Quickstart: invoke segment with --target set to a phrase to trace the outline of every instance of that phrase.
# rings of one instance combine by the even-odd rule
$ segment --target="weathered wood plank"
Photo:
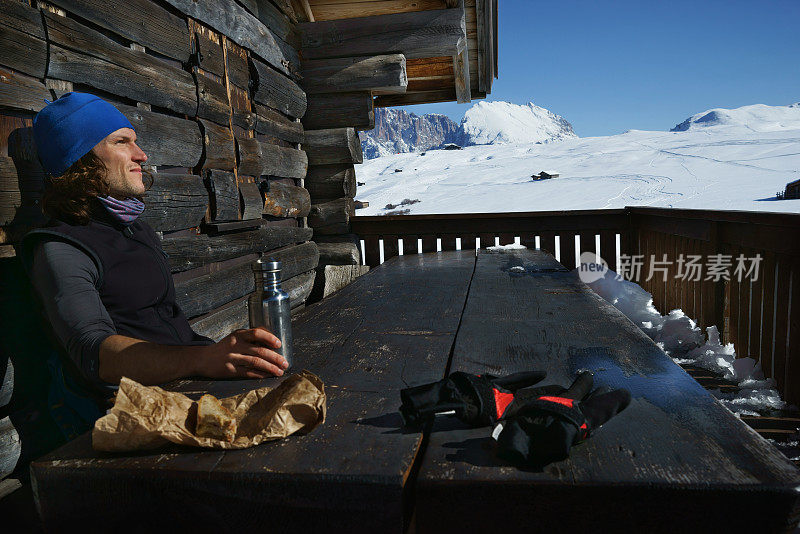
[[[290,120],[283,115],[265,106],[255,103],[255,129],[258,133],[275,137],[291,143],[302,143],[304,140],[304,130],[301,122]]]
[[[0,65],[11,68],[38,78],[44,78],[47,65],[47,46],[43,24],[39,11],[19,2],[5,0],[0,5],[0,49],[2,53],[0,57]]]
[[[49,58],[48,77],[86,84],[116,94],[190,115],[195,115],[197,108],[197,96],[195,82],[189,73],[160,61],[145,53],[122,46],[99,32],[66,18],[44,11],[48,35],[51,44]]]
[[[311,209],[311,200],[308,192],[305,188],[280,183],[275,181],[264,181],[264,193],[263,214],[278,217],[304,217],[308,215]]]
[[[53,0],[49,2],[141,45],[185,63],[190,58],[190,40],[186,20],[170,12],[154,2],[146,0],[129,0],[117,3],[110,9],[108,3],[103,0]]]
[[[320,256],[319,265],[360,265],[360,252],[358,247],[353,242],[343,242],[341,243],[317,243]]]
[[[302,63],[303,77],[301,84],[304,90],[309,93],[326,93],[360,91],[376,91],[404,93],[408,84],[406,73],[406,59],[402,54],[391,54],[367,57],[353,57],[318,60],[307,60]]]
[[[373,98],[369,91],[362,92],[322,93],[308,95],[308,106],[303,122],[306,131],[313,130],[343,128],[353,127],[360,130],[373,129],[374,125]]]
[[[239,183],[239,190],[243,207],[242,212],[242,220],[253,219],[257,219],[261,217],[264,203],[261,193],[257,184],[249,182]]]
[[[407,92],[406,94],[388,95],[380,95],[375,98],[374,103],[374,107],[393,107],[429,103],[456,101],[455,87],[451,89],[416,92]]]
[[[233,300],[253,292],[255,288],[253,271],[249,262],[240,265],[203,275],[199,277],[177,282],[175,286],[177,302],[188,317],[196,317],[221,306]],[[269,252],[269,257],[282,262],[282,276],[287,281],[299,274],[308,272],[316,267],[319,256],[316,246],[312,241],[304,244]]]
[[[20,186],[16,168],[11,157],[0,156],[0,225],[9,225],[14,219],[18,209],[22,203],[22,195],[20,191]]]
[[[198,164],[203,152],[203,137],[197,122],[187,120],[157,112],[147,111],[137,107],[122,105],[115,106],[130,120],[137,134],[137,143],[148,156],[148,165],[167,165],[192,168]]]
[[[5,71],[0,71],[0,108],[36,112],[40,111],[46,104],[45,99],[50,100],[53,98],[46,86],[36,80],[18,75],[14,75]]]
[[[193,23],[194,32],[196,44],[195,63],[203,70],[221,77],[225,77],[225,59],[219,35],[211,30],[197,23]]]
[[[225,46],[227,62],[226,66],[229,79],[231,83],[245,90],[250,86],[250,77],[249,60],[247,50],[228,39],[225,39]]]
[[[203,220],[209,205],[209,197],[201,177],[196,175],[185,175],[158,173],[154,175],[154,185],[144,194],[145,210],[141,217],[157,231],[172,231],[199,226]]]
[[[322,268],[318,269],[312,294],[312,300],[320,300],[327,297],[333,293],[352,283],[355,279],[369,271],[370,267],[365,265],[326,265]]]
[[[308,166],[308,158],[302,150],[293,149],[259,141],[253,138],[247,139],[237,138],[237,146],[239,157],[239,165],[238,169],[241,174],[252,176],[260,176],[265,175],[299,179],[305,177]]]
[[[363,156],[359,137],[354,128],[334,128],[336,129],[305,130],[305,141],[302,148],[308,156],[309,165],[313,166],[322,165],[363,163]]]
[[[224,85],[200,73],[196,73],[196,77],[198,97],[197,117],[208,119],[221,125],[227,125],[231,119],[231,107],[228,97],[227,91]]]
[[[395,53],[402,53],[408,58],[420,58],[447,55],[452,55],[466,46],[466,34],[463,8],[380,15],[368,17],[298,24],[302,41],[302,51],[304,59],[317,59],[337,57],[368,56]]]
[[[295,118],[301,118],[305,115],[307,107],[306,93],[294,81],[255,58],[250,58],[250,62],[253,79],[253,97],[255,101],[270,107]]]
[[[19,435],[9,417],[0,418],[0,480],[13,472],[21,455],[21,443]]]
[[[274,227],[261,227],[260,229],[213,237],[203,234],[195,236],[171,237],[165,238],[162,242],[162,247],[168,254],[172,272],[180,272],[200,267],[211,263],[223,261],[253,253],[262,253],[292,244],[307,241],[312,237],[312,230],[308,228]]]
[[[234,2],[217,2],[213,0],[165,0],[171,5],[186,14],[201,21],[230,38],[237,44],[253,51],[275,68],[287,74],[292,75],[299,72],[299,57],[296,49],[278,37],[275,33],[242,7]]]
[[[211,199],[211,220],[216,221],[239,220],[239,194],[235,173],[221,170],[206,170],[204,174],[204,182]]]
[[[14,389],[14,367],[11,359],[7,356],[3,356],[0,360],[0,409],[8,405],[12,397]]]
[[[203,169],[214,169],[233,170],[236,166],[236,148],[233,133],[229,127],[222,126],[207,120],[199,119],[202,131],[204,143],[204,150]]]
[[[296,48],[299,48],[299,38],[296,34],[294,25],[285,13],[281,11],[268,0],[249,0],[255,11],[251,11],[264,25],[274,32],[277,37],[288,43]]]
[[[319,165],[314,165],[309,167],[304,183],[305,188],[308,190],[311,197],[315,201],[335,199],[345,197],[354,198],[356,191],[356,175],[355,170],[352,164],[347,164]]]
[[[323,227],[337,223],[349,223],[350,218],[354,213],[354,208],[352,199],[346,198],[342,198],[319,204],[312,204],[310,212],[308,216],[308,224],[313,228]]]
[[[470,69],[468,48],[466,47],[460,52],[453,56],[453,68],[455,75],[454,79],[456,96],[458,103],[468,103],[472,100],[471,92]]]
[[[617,309],[591,291],[573,272],[509,273],[508,267],[553,268],[560,266],[552,258],[529,250],[511,254],[480,254],[453,351],[451,371],[499,375],[537,368],[548,373],[545,384],[569,385],[580,368],[593,371],[595,387],[628,388],[634,399],[628,408],[570,451],[570,458],[533,471],[512,468],[494,455],[486,429],[470,429],[451,424],[432,433],[419,471],[416,504],[417,529],[427,532],[459,532],[492,528],[511,532],[530,528],[530,517],[536,517],[537,528],[580,531],[607,526],[626,531],[669,531],[691,525],[694,530],[778,530],[796,504],[797,469],[766,441],[757,436],[673,362]],[[753,506],[754,488],[769,495],[758,499],[759,510],[770,510],[757,518],[732,517],[721,505]],[[514,500],[514,513],[481,516],[469,513],[476,501],[492,509]],[[580,507],[582,514],[564,514]],[[425,382],[413,379],[409,386]]]

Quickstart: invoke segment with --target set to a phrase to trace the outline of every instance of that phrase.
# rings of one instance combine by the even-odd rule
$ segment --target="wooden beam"
[[[0,57],[0,65],[11,68],[38,78],[44,78],[47,62],[47,46],[44,29],[39,11],[19,2],[4,1],[0,10],[0,49],[3,53]]]
[[[379,56],[342,58],[303,61],[302,66],[303,78],[301,84],[304,90],[309,93],[328,93],[354,91],[378,91],[396,93],[404,93],[407,87],[406,62],[405,57],[401,54],[392,54]]]
[[[308,0],[299,0],[302,6],[308,22],[315,22],[315,18],[312,11],[310,6]]]
[[[264,195],[263,214],[276,217],[304,217],[308,215],[311,208],[311,199],[308,191],[304,188],[280,183],[279,181],[267,181],[263,182]]]
[[[491,0],[476,0],[477,36],[478,84],[479,90],[485,92],[487,87],[487,69],[491,72],[491,66],[489,62],[492,55],[487,47],[490,45],[487,40],[486,25],[491,23],[491,19],[487,18],[491,15],[490,4]]]
[[[348,198],[343,198],[327,202],[312,205],[308,218],[308,223],[316,232],[323,230],[321,233],[344,233],[339,231],[324,231],[323,228],[339,224],[347,225],[354,213],[354,204],[352,199]]]
[[[389,95],[376,97],[374,103],[374,107],[390,107],[439,102],[455,101],[457,98],[455,88],[446,90],[430,91],[411,93],[407,93],[403,95]]]
[[[146,207],[142,217],[148,224],[158,231],[175,231],[199,226],[202,222],[207,210],[209,202],[209,197],[201,177],[196,175],[182,175],[162,173],[156,173],[153,185],[144,195],[144,200]]]
[[[197,120],[201,126],[202,130],[204,149],[203,169],[214,169],[233,170],[236,165],[236,148],[234,140],[233,133],[229,127],[222,126],[210,121],[203,119]]]
[[[295,118],[301,118],[305,115],[307,108],[307,101],[305,93],[295,82],[271,68],[266,64],[254,58],[250,59],[253,70],[253,96],[254,100]]]
[[[298,179],[304,178],[308,167],[308,159],[304,151],[263,142],[253,139],[237,138],[237,148],[239,156],[239,165],[238,170],[240,174],[258,177],[264,175]]]
[[[137,142],[148,157],[147,165],[169,165],[181,167],[195,167],[199,162],[203,152],[203,137],[197,122],[192,121],[160,113],[145,110],[138,107],[123,105],[115,106],[125,115],[132,124],[137,132]]]
[[[341,0],[310,0],[309,2],[313,10],[316,21],[326,21],[362,17],[368,17],[395,13],[427,11],[447,8],[443,0],[375,0],[367,1]]]
[[[346,197],[353,198],[356,193],[356,174],[352,162],[342,164],[320,165],[310,166],[304,184],[314,202],[318,203],[322,201]]]
[[[304,130],[301,122],[293,121],[287,118],[283,115],[265,106],[254,102],[255,120],[255,130],[259,133],[278,138],[291,143],[302,143],[304,139]]]
[[[45,99],[52,100],[52,95],[45,85],[37,80],[18,74],[13,74],[4,70],[0,70],[0,108],[14,109],[23,111],[36,112],[40,111],[46,104]]]
[[[468,55],[468,47],[465,47],[461,52],[453,56],[453,67],[455,75],[454,81],[457,103],[469,103],[471,100],[471,94],[470,73]]]
[[[236,176],[233,172],[218,170],[208,170],[204,172],[204,182],[210,196],[211,200],[210,212],[212,221],[223,221],[240,220],[239,205],[239,197],[238,186]]]
[[[374,124],[373,99],[370,91],[360,92],[326,93],[308,94],[308,107],[306,115],[303,119],[303,125],[306,130],[313,130],[352,127],[361,130],[372,129]]]
[[[339,128],[335,129],[313,130],[305,131],[305,141],[302,148],[308,156],[309,165],[348,164],[363,163],[363,156],[359,137],[354,128]]]
[[[430,57],[455,54],[466,46],[465,18],[463,9],[445,9],[441,10],[401,13],[313,23],[302,23],[297,26],[301,32],[302,52],[304,59],[317,59],[339,57],[366,56],[400,53],[409,58]]]

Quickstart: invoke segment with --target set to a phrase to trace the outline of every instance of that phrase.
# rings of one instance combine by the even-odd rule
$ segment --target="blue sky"
[[[613,135],[630,129],[667,130],[691,115],[715,107],[729,108],[752,104],[786,105],[800,101],[800,0],[588,1],[499,0],[499,73],[488,101],[500,100],[523,104],[531,101],[569,119],[579,136]],[[414,113],[445,113],[458,123],[470,104],[445,103],[406,107]]]

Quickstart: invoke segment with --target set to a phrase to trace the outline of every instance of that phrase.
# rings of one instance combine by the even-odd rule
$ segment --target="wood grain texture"
[[[137,143],[148,156],[147,165],[166,165],[191,168],[199,164],[203,151],[203,137],[199,126],[197,122],[146,110],[134,106],[118,105],[116,107],[129,119],[137,134]]]
[[[356,173],[354,167],[350,162],[345,164],[321,165],[314,165],[309,167],[304,183],[313,201],[317,202],[345,197],[354,198],[356,191]]]
[[[231,119],[231,107],[226,88],[223,84],[198,72],[196,76],[198,100],[197,117],[208,119],[220,125],[227,125]]]
[[[360,91],[405,92],[408,82],[406,74],[406,60],[402,53],[368,57],[354,57],[317,60],[307,60],[302,63],[303,77],[301,84],[304,90],[310,93],[326,93]]]
[[[486,429],[468,429],[451,423],[433,432],[420,469],[417,490],[417,530],[424,532],[456,532],[489,527],[515,532],[528,526],[531,517],[536,517],[537,528],[586,529],[609,527],[630,531],[668,531],[691,525],[693,529],[744,528],[777,531],[797,504],[796,488],[800,473],[785,457],[743,424],[673,362],[618,310],[593,292],[571,272],[535,272],[560,267],[550,256],[530,250],[506,254],[480,254],[453,353],[451,370],[502,375],[536,368],[549,373],[543,384],[570,384],[579,368],[594,371],[595,386],[625,387],[634,399],[628,408],[597,431],[590,439],[572,448],[569,459],[551,464],[540,471],[523,471],[495,458]],[[482,504],[491,507],[514,500],[514,513],[477,516],[468,512],[480,494]],[[754,499],[770,513],[750,518],[732,517],[719,505],[751,506]],[[516,275],[508,269],[522,265],[528,272]],[[585,513],[567,513],[580,507]]]
[[[363,155],[359,137],[354,128],[350,127],[329,129],[306,130],[303,149],[308,156],[309,165],[315,166],[320,165],[363,163]]]
[[[0,108],[31,112],[39,112],[46,104],[45,100],[52,100],[52,96],[46,86],[37,80],[17,74],[13,74],[0,69]]]
[[[12,360],[6,356],[0,358],[0,409],[8,405],[12,397],[14,389],[14,368]]]
[[[221,77],[225,77],[225,59],[220,37],[216,32],[196,23],[193,23],[196,46],[194,62],[203,70]]]
[[[325,93],[308,94],[308,106],[302,122],[306,131],[313,130],[344,128],[350,127],[361,130],[368,130],[374,127],[373,99],[369,90],[359,92]]]
[[[352,199],[346,198],[342,198],[318,204],[313,204],[308,217],[308,224],[313,228],[323,227],[329,225],[337,223],[348,223],[354,212],[354,207]]]
[[[291,143],[302,143],[304,140],[304,130],[301,122],[294,121],[275,111],[265,106],[255,103],[254,108],[256,116],[255,121],[255,129],[258,133],[275,137]]]
[[[194,80],[189,73],[172,66],[145,53],[122,46],[99,32],[64,17],[44,12],[50,46],[48,77],[86,84],[108,92],[167,108],[177,112],[193,116],[197,109],[197,94]]]
[[[304,59],[317,59],[338,57],[365,56],[399,53],[408,58],[423,58],[447,55],[451,56],[466,46],[466,31],[463,8],[380,15],[370,17],[297,24],[302,36],[302,51]]]
[[[317,243],[320,255],[319,265],[356,265],[360,264],[360,252],[358,247],[355,243],[349,242],[343,242],[339,243]]]
[[[257,184],[248,182],[239,182],[239,192],[241,197],[242,215],[242,220],[253,219],[258,219],[261,217],[263,208],[263,197]]]
[[[0,4],[0,49],[2,53],[0,57],[0,65],[11,68],[23,73],[39,78],[43,78],[47,67],[47,46],[43,24],[39,11],[20,2],[5,0]]]
[[[251,70],[253,78],[253,97],[255,101],[270,107],[295,118],[301,118],[305,115],[307,107],[306,95],[297,83],[268,65],[254,58],[250,58]]]
[[[200,119],[198,121],[201,127],[203,137],[204,149],[203,169],[210,169],[233,170],[236,166],[236,147],[233,133],[229,127],[219,125],[211,121]]]
[[[14,471],[21,454],[22,447],[19,435],[9,417],[0,418],[0,481]]]
[[[297,50],[278,36],[254,16],[241,6],[233,2],[216,2],[212,0],[166,0],[167,3],[190,16],[197,19],[230,38],[237,44],[253,51],[275,68],[289,75],[299,72],[299,60]]]
[[[311,199],[307,190],[301,187],[284,184],[274,181],[265,181],[263,187],[264,193],[263,214],[278,217],[304,217],[308,215],[311,209]]]
[[[206,170],[203,179],[207,190],[211,199],[210,212],[212,221],[224,221],[239,220],[239,198],[238,187],[236,177],[233,172],[218,170]]]
[[[247,139],[237,138],[237,144],[239,164],[238,170],[240,174],[257,177],[265,175],[299,179],[305,177],[308,166],[308,159],[306,153],[301,150],[294,149],[259,141],[253,138]]]
[[[176,15],[154,2],[146,0],[128,0],[116,3],[110,9],[108,3],[102,0],[52,0],[51,3],[102,27],[150,49],[183,62],[188,62],[190,55],[190,41],[186,20]]]
[[[161,242],[163,250],[168,253],[171,269],[173,273],[197,268],[211,263],[223,261],[253,253],[264,253],[274,249],[309,240],[313,234],[310,228],[262,227],[254,230],[219,236],[202,235],[183,237],[172,237],[166,238]]]
[[[162,173],[157,173],[154,177],[153,186],[144,194],[145,210],[141,217],[157,231],[174,231],[199,226],[203,220],[209,205],[209,196],[201,177],[196,175],[182,175]]]
[[[250,86],[250,75],[249,62],[247,50],[228,39],[224,39],[227,60],[226,67],[226,71],[230,82],[235,85],[245,90]]]

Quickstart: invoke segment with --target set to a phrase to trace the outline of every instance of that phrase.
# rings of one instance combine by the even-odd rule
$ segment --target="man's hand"
[[[272,376],[281,376],[288,365],[287,361],[278,353],[271,349],[280,348],[280,340],[274,335],[262,327],[251,329],[236,330],[215,344],[204,347],[202,353],[197,362],[197,374],[211,378],[231,378],[235,377],[250,378],[264,378]]]

